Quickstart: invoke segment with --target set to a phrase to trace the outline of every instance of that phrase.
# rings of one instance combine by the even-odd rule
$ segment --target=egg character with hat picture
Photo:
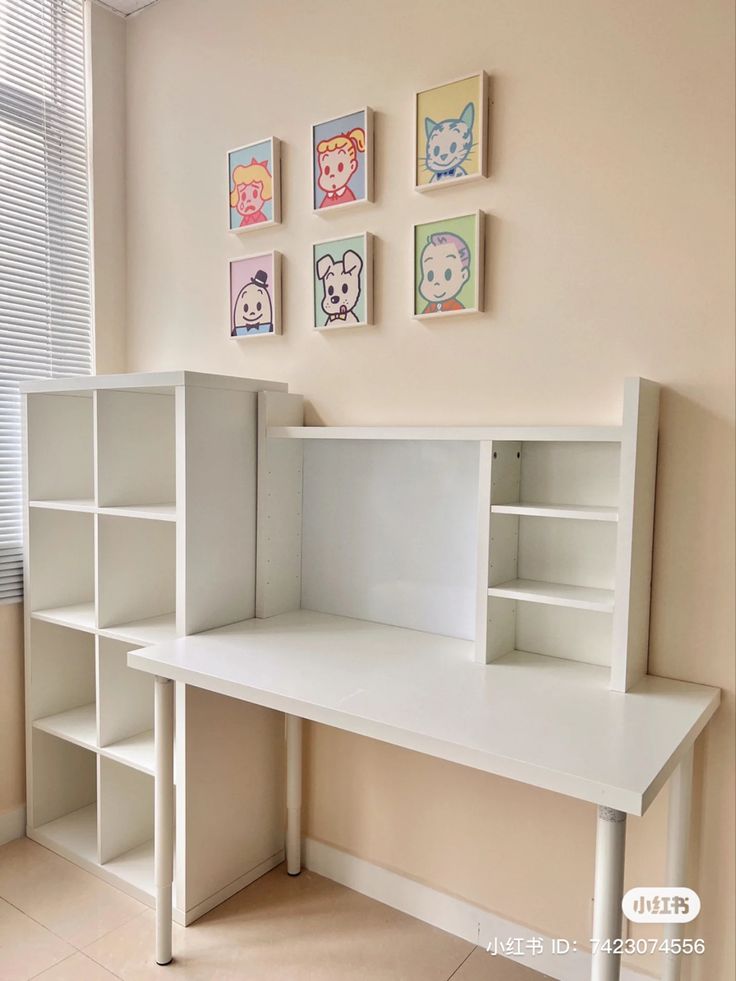
[[[280,294],[280,255],[272,252],[259,255],[230,260],[229,267],[230,325],[230,336],[237,338],[278,334],[280,330],[279,302]]]

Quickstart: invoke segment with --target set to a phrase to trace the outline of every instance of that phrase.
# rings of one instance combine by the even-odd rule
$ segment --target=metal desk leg
[[[670,779],[667,852],[667,886],[682,887],[687,885],[687,861],[690,824],[693,759],[693,750],[691,749],[681,761]],[[681,969],[682,957],[675,954],[665,953],[662,977],[664,981],[679,981]],[[683,924],[667,924],[665,928],[665,938],[670,941],[680,938],[683,932]]]
[[[155,676],[155,809],[154,832],[156,903],[156,924],[155,955],[157,964],[166,965],[172,961],[172,897],[174,842],[174,683],[169,679]]]
[[[621,936],[622,916],[621,903],[623,896],[626,827],[626,813],[601,805],[598,809],[595,868],[593,939],[599,942],[609,940],[614,941]],[[620,974],[620,955],[594,949],[592,961],[591,981],[618,981]]]
[[[287,872],[291,875],[298,875],[301,870],[301,810],[302,788],[302,718],[286,714],[286,786],[287,823],[286,844]]]

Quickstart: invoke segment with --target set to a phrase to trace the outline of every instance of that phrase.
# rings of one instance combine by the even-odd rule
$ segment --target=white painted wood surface
[[[172,371],[82,376],[66,378],[26,380],[19,385],[21,393],[91,393],[97,390],[104,391],[114,389],[131,391],[135,390],[148,391],[159,389],[168,394],[170,389],[182,385],[212,389],[223,389],[256,392],[265,390],[286,391],[288,387],[286,382],[273,381],[178,370]]]
[[[614,690],[627,691],[646,674],[648,659],[649,622],[659,410],[659,386],[649,380],[636,378],[625,381],[623,429],[625,436],[622,446],[619,499],[620,517],[618,527],[616,581],[617,601],[613,627],[613,658],[611,684]]]
[[[299,608],[301,600],[303,453],[302,442],[271,440],[265,434],[270,423],[300,423],[303,419],[303,396],[277,392],[261,392],[258,397],[257,536],[256,559],[256,617],[267,617]]]
[[[607,670],[592,666],[516,652],[486,666],[474,661],[472,642],[302,610],[263,620],[256,619],[128,654],[131,667],[350,731],[633,814],[642,814],[717,707],[721,696],[717,689],[647,676],[625,698],[607,689]]]
[[[417,427],[395,426],[370,427],[365,426],[270,426],[266,434],[271,438],[297,439],[374,440],[488,441],[492,440],[574,442],[619,442],[622,436],[622,428],[617,426],[586,427],[582,426],[533,427],[527,426],[437,426]]]
[[[471,639],[475,630],[478,469],[478,450],[472,443],[414,442],[379,441],[315,442],[304,445],[304,469],[301,608],[349,616]]]

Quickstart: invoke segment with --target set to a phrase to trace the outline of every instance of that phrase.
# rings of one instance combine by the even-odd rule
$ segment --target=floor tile
[[[174,929],[174,962],[167,973],[193,981],[343,981],[347,978],[369,978],[373,981],[445,981],[473,949],[470,944],[305,870],[297,879],[287,876],[283,866],[261,878],[188,928]],[[126,981],[162,978],[153,961],[153,914],[146,913],[87,947],[85,952]]]
[[[452,977],[452,981],[545,981],[548,977],[532,969],[529,965],[531,958],[526,958],[526,962],[489,954],[485,949],[478,946]]]
[[[74,949],[69,945],[0,898],[0,981],[26,981],[74,953]]]
[[[115,981],[115,976],[85,955],[78,952],[37,976],[33,981]]]
[[[27,838],[22,838],[0,847],[0,896],[41,924],[76,947],[83,947],[140,914],[146,907],[104,882]]]

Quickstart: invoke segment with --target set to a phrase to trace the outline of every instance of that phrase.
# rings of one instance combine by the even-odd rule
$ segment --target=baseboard
[[[520,937],[523,943],[539,936],[544,940],[545,953],[518,959],[525,965],[558,981],[590,981],[591,955],[586,951],[576,951],[561,955],[551,953],[551,939],[540,932],[511,922],[470,903],[361,859],[314,839],[306,838],[303,845],[303,860],[305,867],[371,898],[479,946],[486,947],[495,940],[499,943]],[[651,975],[622,966],[621,981],[651,981]]]
[[[26,810],[24,806],[14,810],[5,812],[0,815],[0,845],[24,836],[26,827]]]

